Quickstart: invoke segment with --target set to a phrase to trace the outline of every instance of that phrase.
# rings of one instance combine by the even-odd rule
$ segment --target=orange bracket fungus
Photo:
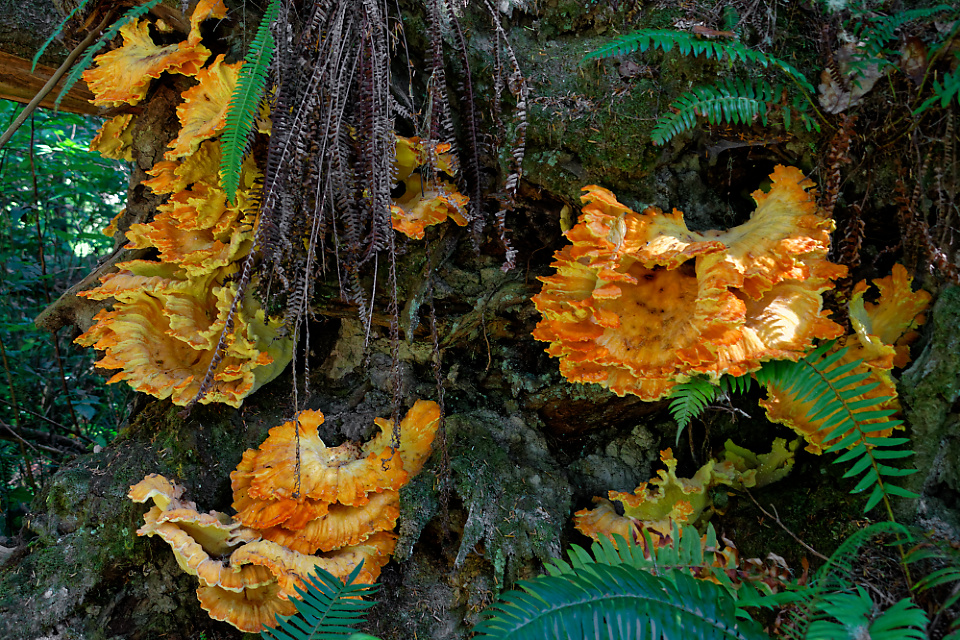
[[[569,381],[599,383],[621,396],[628,393],[653,401],[667,395],[675,385],[701,373],[717,379],[723,374],[740,375],[759,369],[764,360],[801,358],[817,338],[835,338],[843,329],[827,317],[821,294],[846,273],[846,268],[826,261],[833,221],[819,214],[811,184],[797,168],[777,166],[771,176],[771,190],[752,194],[758,206],[746,224],[724,231],[692,232],[686,227],[681,212],[665,213],[653,206],[639,214],[620,204],[611,192],[596,186],[585,187],[584,206],[578,224],[565,234],[572,243],[555,254],[555,275],[539,278],[545,284],[533,301],[543,317],[533,334],[537,339],[550,343],[546,352],[560,359],[560,371]]]
[[[106,353],[97,366],[118,371],[108,382],[126,381],[134,389],[184,406],[193,400],[216,353],[237,290],[232,280],[238,264],[252,249],[260,174],[252,157],[242,166],[236,204],[231,205],[219,183],[220,143],[215,139],[221,130],[226,107],[235,85],[238,66],[225,64],[221,55],[203,68],[210,53],[200,43],[200,24],[207,18],[222,18],[227,12],[222,0],[201,0],[193,12],[186,41],[162,47],[152,44],[147,21],[124,27],[124,46],[96,58],[98,66],[87,74],[99,104],[135,103],[142,98],[151,79],[166,71],[196,76],[197,84],[185,91],[177,112],[182,128],[163,159],[151,168],[145,185],[166,198],[150,222],[129,225],[126,248],[156,250],[157,260],[136,260],[117,263],[118,272],[102,277],[100,286],[79,294],[90,299],[112,301],[113,309],[99,311],[92,326],[75,341]],[[281,373],[292,357],[293,340],[282,333],[280,321],[268,318],[256,299],[247,293],[240,304],[211,388],[199,402],[221,402],[236,407],[252,392]],[[107,121],[92,146],[106,156],[130,158],[131,113]],[[114,70],[115,65],[129,66],[131,60],[138,62],[136,81]]]
[[[343,579],[363,561],[359,582],[374,583],[393,552],[398,537],[392,532],[399,516],[400,487],[420,471],[429,455],[440,417],[439,405],[429,401],[417,401],[401,422],[399,448],[390,448],[394,425],[388,420],[376,419],[380,432],[366,444],[351,442],[327,448],[317,435],[324,416],[318,411],[302,411],[297,419],[271,429],[268,437],[258,449],[246,451],[236,471],[231,474],[236,517],[217,512],[199,513],[195,504],[182,500],[185,489],[154,473],[130,488],[129,497],[138,503],[153,499],[155,505],[144,515],[145,523],[137,532],[140,536],[157,536],[170,545],[181,568],[199,579],[198,600],[210,616],[253,634],[274,623],[276,615],[291,615],[296,611],[290,599],[299,597],[296,590],[318,566]],[[299,487],[297,468],[297,429],[300,434]]]
[[[922,290],[912,292],[911,279],[902,265],[895,264],[890,276],[872,281],[880,293],[876,303],[865,302],[864,296],[869,287],[864,280],[856,284],[849,305],[849,316],[854,333],[835,344],[833,352],[847,346],[847,352],[832,366],[830,370],[861,361],[849,374],[867,374],[866,384],[871,383],[875,386],[864,394],[846,399],[850,402],[883,397],[889,399],[874,408],[900,410],[895,381],[890,372],[894,367],[903,367],[910,361],[909,346],[918,336],[915,329],[925,321],[924,313],[931,298],[930,294]],[[810,420],[817,399],[813,398],[803,402],[797,402],[775,383],[767,386],[767,398],[761,401],[769,420],[788,426],[804,437],[807,442],[806,450],[816,454],[822,453],[830,443],[824,441],[827,432],[819,430],[833,414]],[[879,437],[891,435],[894,430],[890,429],[875,435]]]
[[[592,510],[584,509],[574,514],[575,526],[582,533],[596,540],[601,535],[612,537],[617,534],[641,543],[644,530],[650,535],[655,545],[660,546],[669,542],[675,525],[692,525],[707,520],[714,509],[711,488],[721,485],[735,488],[764,486],[787,475],[793,467],[796,442],[788,447],[784,439],[776,439],[769,454],[757,455],[728,441],[725,446],[725,458],[722,463],[711,459],[697,471],[692,478],[679,478],[676,474],[677,461],[669,448],[661,452],[661,459],[667,469],[658,471],[658,477],[642,483],[632,493],[612,491],[608,492],[608,499],[594,498],[597,507]],[[622,511],[621,515],[614,503],[618,503]]]
[[[432,147],[418,138],[408,138],[397,136],[394,168],[396,173],[394,188],[395,192],[402,186],[402,193],[394,197],[391,209],[392,225],[395,230],[415,239],[422,239],[427,226],[438,224],[449,218],[461,227],[467,224],[465,209],[468,198],[458,192],[454,185],[444,180],[426,175],[431,153],[433,157],[432,165],[438,174],[443,173],[453,176],[457,170],[454,156],[449,153],[450,144],[437,144]]]
[[[610,491],[607,499],[594,498],[596,508],[578,511],[574,517],[576,529],[597,541],[602,535],[614,540],[617,535],[644,546],[644,556],[651,557],[651,549],[645,548],[648,537],[654,548],[677,544],[680,527],[703,523],[716,508],[712,496],[719,486],[726,486],[732,489],[760,487],[783,478],[792,470],[798,440],[788,445],[784,439],[776,439],[770,453],[757,455],[729,441],[725,443],[724,462],[710,460],[689,479],[676,477],[677,462],[669,448],[661,452],[661,459],[668,468],[658,471],[658,477],[641,484],[633,493]],[[724,537],[722,547],[705,534],[700,540],[705,558],[711,566],[724,569],[737,585],[742,581],[761,582],[774,589],[782,587],[789,576],[784,560],[772,554],[766,563],[757,559],[741,559],[734,543]]]

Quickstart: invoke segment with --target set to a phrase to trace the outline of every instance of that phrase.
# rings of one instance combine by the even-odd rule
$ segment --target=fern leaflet
[[[797,585],[797,589],[793,594],[793,606],[788,613],[790,623],[782,627],[785,636],[794,640],[805,640],[811,637],[808,633],[808,628],[815,619],[823,618],[822,614],[826,609],[823,603],[831,601],[840,593],[850,593],[853,589],[852,579],[856,562],[861,558],[860,551],[863,546],[878,538],[894,537],[893,545],[911,540],[910,530],[895,522],[886,521],[872,524],[855,532],[844,540],[823,566],[814,575],[807,585]],[[764,597],[771,603],[761,602],[760,606],[778,606],[782,604],[781,598],[784,594],[776,594],[771,597]],[[848,638],[842,631],[841,635],[827,637]]]
[[[651,139],[655,145],[662,145],[677,135],[694,127],[698,117],[706,117],[710,124],[728,122],[737,124],[750,123],[758,117],[765,126],[767,122],[768,103],[777,99],[780,93],[780,88],[774,88],[763,80],[757,82],[734,79],[724,79],[717,84],[698,87],[680,96],[671,106],[675,111],[659,119],[651,132]]]
[[[813,407],[808,418],[809,423],[822,422],[817,431],[824,433],[823,441],[828,444],[826,452],[839,453],[846,449],[834,462],[839,463],[854,462],[843,477],[863,476],[851,492],[856,493],[871,490],[864,509],[866,514],[883,500],[890,520],[894,519],[888,496],[917,497],[914,493],[895,485],[890,479],[915,473],[914,469],[901,469],[887,465],[884,461],[906,458],[913,454],[912,450],[899,448],[910,441],[906,438],[886,437],[881,433],[899,425],[903,421],[889,419],[897,410],[877,408],[882,404],[893,400],[894,396],[879,394],[873,397],[867,395],[878,386],[869,372],[853,373],[863,362],[859,360],[840,364],[848,348],[830,351],[835,344],[831,341],[819,347],[797,362],[777,361],[767,363],[756,375],[759,383],[775,388],[794,403],[811,403]]]
[[[359,597],[373,594],[379,589],[377,585],[353,584],[363,567],[362,560],[344,581],[331,574],[320,567],[316,567],[314,576],[305,579],[306,589],[295,587],[302,599],[293,601],[298,613],[292,616],[277,616],[277,627],[264,629],[262,637],[272,640],[331,640],[340,639],[354,632],[353,626],[364,620],[364,614],[374,603],[362,601]]]
[[[770,55],[750,49],[736,41],[730,42],[702,39],[689,32],[649,29],[642,29],[617,38],[608,44],[586,55],[583,60],[598,59],[629,54],[637,50],[644,52],[649,49],[658,49],[668,53],[676,47],[682,55],[701,56],[720,60],[726,57],[732,64],[738,60],[756,63],[764,67],[773,66],[778,67],[812,94],[816,91],[800,71],[785,61]]]
[[[936,568],[914,584],[912,588],[918,593],[942,587],[945,595],[937,604],[937,614],[948,610],[960,601],[960,550],[951,545],[949,541],[928,540],[910,550],[905,559],[906,563],[912,563],[924,561]],[[955,619],[952,624],[949,637],[954,638],[960,636],[960,619]]]
[[[63,86],[54,104],[54,109],[58,109],[60,103],[91,63],[96,53],[112,40],[123,26],[133,20],[138,19],[160,2],[160,0],[149,0],[145,3],[130,9],[118,20],[105,30],[103,36],[95,43],[91,45],[65,78]]]
[[[736,585],[730,577],[738,574],[738,567],[733,556],[726,556],[720,551],[724,545],[719,542],[713,525],[708,522],[706,532],[703,537],[694,526],[681,526],[673,522],[672,543],[661,546],[653,545],[648,531],[643,531],[644,542],[642,546],[617,534],[613,540],[605,535],[593,543],[589,552],[577,545],[572,545],[568,553],[569,561],[553,559],[546,563],[545,568],[550,575],[561,576],[599,564],[614,566],[625,566],[662,576],[672,572],[682,571],[701,579],[713,581],[723,587],[735,600],[738,617],[750,619],[747,607],[772,607],[787,603],[795,597],[789,593],[775,594],[762,582],[755,586],[749,579],[743,579]]]
[[[66,17],[42,45],[37,52],[32,60],[31,73],[35,71],[38,62],[42,54],[53,41],[63,30],[66,24],[80,11],[85,7],[89,0],[82,0]]]
[[[563,638],[626,638],[655,637],[667,640],[675,638],[759,639],[767,637],[751,622],[737,621],[733,599],[722,587],[676,571],[659,576],[622,565],[593,564],[572,570],[562,575],[540,577],[519,583],[520,588],[506,593],[492,609],[492,615],[474,628],[478,638],[523,640]]]
[[[885,44],[897,38],[896,31],[908,23],[917,20],[930,19],[946,11],[953,11],[952,6],[942,4],[937,6],[926,8],[917,8],[904,10],[890,16],[877,16],[858,23],[854,26],[853,31],[863,43],[858,47],[863,53],[863,57],[880,59],[885,55],[896,53],[886,48]]]
[[[270,27],[279,15],[280,0],[272,0],[263,16],[239,73],[237,83],[230,100],[223,133],[221,137],[222,151],[220,170],[221,182],[230,203],[235,203],[237,190],[239,186],[241,166],[245,155],[258,108],[263,98],[268,73],[275,48],[275,41]]]
[[[947,108],[951,101],[955,99],[960,104],[960,69],[952,72],[944,73],[941,80],[936,78],[933,87],[933,95],[925,101],[914,111],[914,115],[918,115],[935,105],[939,100],[941,108]],[[955,53],[955,57],[960,58],[960,54]]]
[[[925,628],[928,622],[927,615],[908,598],[900,600],[878,616],[874,618],[874,603],[862,587],[856,586],[856,593],[835,593],[820,603],[819,619],[810,623],[805,638],[809,640],[853,640],[864,637],[874,640],[922,640],[926,639]]]
[[[682,432],[694,418],[698,417],[709,404],[715,401],[719,394],[729,392],[743,393],[749,391],[752,379],[748,376],[742,376],[736,377],[724,374],[716,383],[707,378],[699,377],[677,385],[671,393],[669,409],[678,426],[676,440],[678,444]]]

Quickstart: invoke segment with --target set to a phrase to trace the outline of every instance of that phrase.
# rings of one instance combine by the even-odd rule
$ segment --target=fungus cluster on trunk
[[[214,617],[247,632],[258,632],[275,621],[275,615],[292,615],[296,610],[290,598],[299,598],[295,588],[319,566],[342,580],[363,562],[358,582],[373,583],[392,554],[396,543],[395,525],[399,516],[399,489],[423,468],[439,424],[440,410],[436,403],[422,400],[415,403],[399,425],[399,447],[393,448],[394,426],[390,420],[375,419],[380,431],[367,443],[348,442],[336,447],[327,447],[317,434],[324,415],[317,411],[304,411],[294,420],[273,428],[260,448],[247,451],[231,476],[236,516],[213,511],[201,514],[194,503],[183,500],[184,488],[154,473],[130,488],[129,497],[139,503],[152,499],[155,505],[144,515],[145,523],[136,533],[143,536],[158,536],[170,545],[180,566],[200,581],[197,593],[202,607]]]
[[[810,183],[797,168],[778,166],[771,176],[771,190],[754,192],[757,208],[747,223],[725,231],[693,232],[686,227],[681,212],[665,213],[654,206],[639,214],[618,202],[611,192],[596,186],[587,186],[580,222],[565,234],[572,244],[555,254],[556,275],[540,278],[545,287],[533,300],[543,317],[533,336],[550,343],[546,352],[560,359],[560,371],[570,381],[599,383],[621,396],[628,393],[653,401],[669,394],[675,385],[701,373],[718,379],[722,374],[741,375],[759,369],[765,359],[800,359],[817,338],[836,338],[843,329],[829,318],[821,296],[847,269],[826,260],[833,221],[819,214]]]

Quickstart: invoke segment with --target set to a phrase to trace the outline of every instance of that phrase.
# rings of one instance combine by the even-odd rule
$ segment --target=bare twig
[[[32,114],[44,99],[55,87],[86,49],[97,40],[101,32],[113,19],[114,11],[110,10],[96,28],[89,32],[84,39],[68,56],[47,82],[21,112],[0,138],[0,150],[6,145],[19,128]]]
[[[816,557],[824,561],[829,561],[828,557],[818,552],[802,540],[789,529],[779,518],[775,507],[771,506],[774,511],[773,515],[763,508],[746,488],[743,489],[751,500],[764,515],[772,520],[778,525],[799,544]]]
[[[86,453],[86,447],[79,442],[63,436],[25,427],[15,427],[0,419],[0,426],[4,427],[13,437],[0,433],[0,439],[5,439],[25,443],[32,448],[36,446],[47,451],[63,455],[75,456],[81,453]],[[42,444],[32,444],[27,441],[38,442],[45,442],[46,446]]]

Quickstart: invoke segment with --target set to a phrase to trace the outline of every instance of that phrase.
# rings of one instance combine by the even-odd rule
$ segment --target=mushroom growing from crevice
[[[137,535],[157,536],[170,545],[181,568],[199,579],[198,600],[211,616],[247,632],[259,632],[278,615],[291,615],[296,611],[290,599],[299,597],[295,588],[303,588],[305,579],[318,566],[343,579],[363,562],[357,582],[374,583],[393,552],[397,537],[393,532],[400,512],[400,487],[419,472],[432,451],[431,445],[439,424],[440,408],[435,402],[417,401],[399,424],[399,446],[392,449],[393,423],[377,418],[378,434],[365,444],[350,442],[328,449],[316,434],[324,416],[318,411],[302,411],[297,418],[270,430],[270,435],[258,449],[246,451],[232,476],[236,517],[217,512],[199,513],[195,504],[183,500],[183,488],[154,473],[132,487],[128,496],[138,503],[153,499],[155,505],[144,515],[145,523]],[[300,450],[298,476],[297,430]]]
[[[392,225],[395,230],[415,239],[423,239],[426,227],[441,223],[449,218],[461,227],[467,224],[466,207],[469,199],[460,193],[452,183],[441,178],[439,174],[446,174],[452,178],[458,169],[455,158],[450,152],[450,144],[431,144],[418,138],[407,138],[397,135],[394,165],[394,194],[391,210]]]
[[[617,536],[640,545],[646,558],[652,558],[654,549],[677,544],[681,528],[691,525],[702,525],[717,508],[713,501],[715,493],[726,487],[732,490],[761,487],[781,479],[789,474],[794,464],[794,453],[799,441],[788,444],[785,440],[776,438],[769,453],[757,455],[727,440],[723,461],[710,460],[697,471],[692,478],[681,478],[676,475],[677,462],[669,448],[661,452],[661,459],[667,469],[658,471],[658,477],[642,483],[632,493],[609,491],[608,499],[594,498],[595,508],[579,510],[574,516],[575,526],[579,531],[595,540],[608,537],[616,546]],[[754,559],[741,559],[733,542],[723,537],[723,546],[703,535],[700,539],[702,555],[708,566],[724,569],[735,585],[744,582],[763,583],[774,590],[783,587],[790,576],[783,560],[772,555],[769,563]],[[699,572],[692,566],[695,577],[711,577],[713,572]]]
[[[785,477],[793,467],[796,442],[788,445],[784,439],[774,440],[770,453],[757,455],[727,440],[723,461],[710,460],[699,469],[692,478],[681,478],[676,475],[677,462],[670,448],[661,452],[661,460],[667,468],[658,471],[658,477],[642,483],[632,492],[609,491],[608,499],[593,498],[598,507],[592,510],[585,509],[577,512],[574,517],[576,529],[596,540],[602,535],[612,536],[618,534],[638,542],[643,542],[643,531],[651,536],[656,546],[670,539],[675,525],[691,525],[704,523],[715,510],[711,489],[722,485],[735,489],[760,487]]]
[[[704,374],[717,380],[722,374],[741,375],[758,369],[766,359],[800,359],[817,338],[836,338],[843,329],[828,318],[821,295],[847,270],[826,260],[833,221],[819,214],[811,184],[797,168],[777,166],[769,192],[754,192],[757,208],[745,224],[725,231],[690,232],[680,212],[665,213],[652,207],[639,214],[620,204],[610,192],[598,186],[587,187],[579,223],[565,234],[572,244],[555,254],[555,275],[540,278],[545,287],[532,299],[543,316],[533,336],[550,344],[545,351],[560,360],[560,371],[569,381],[599,383],[621,396],[628,393],[656,401],[693,375]]]

